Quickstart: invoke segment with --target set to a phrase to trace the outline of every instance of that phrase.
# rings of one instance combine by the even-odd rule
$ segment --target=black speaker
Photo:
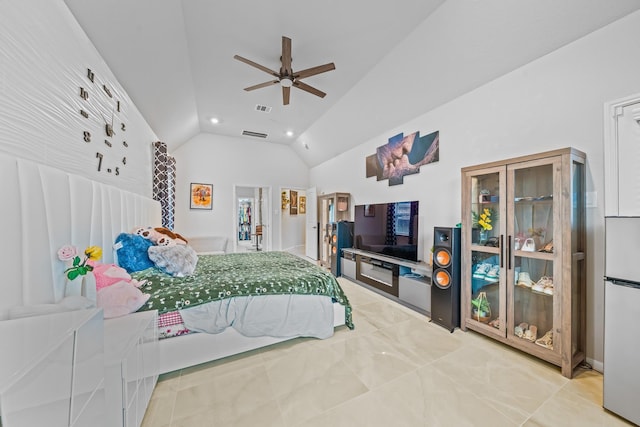
[[[338,278],[341,274],[341,264],[342,248],[351,248],[353,245],[353,222],[347,221],[340,221],[335,224],[330,238],[331,272]]]
[[[431,283],[431,321],[444,327],[451,332],[460,325],[461,261],[461,237],[460,228],[444,227],[434,227],[433,264]]]

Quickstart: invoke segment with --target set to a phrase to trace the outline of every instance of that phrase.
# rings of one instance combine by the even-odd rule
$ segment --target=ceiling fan
[[[287,37],[283,36],[282,41],[281,67],[279,72],[277,72],[238,55],[234,55],[234,59],[238,60],[265,72],[276,78],[276,80],[272,80],[245,88],[245,92],[277,84],[282,85],[283,104],[288,106],[290,99],[290,89],[292,86],[322,98],[327,94],[315,88],[300,81],[301,79],[329,71],[336,69],[334,63],[329,63],[295,72],[292,70],[291,39]]]

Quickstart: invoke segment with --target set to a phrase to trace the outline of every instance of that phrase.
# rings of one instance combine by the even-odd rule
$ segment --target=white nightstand
[[[0,321],[0,340],[2,347],[0,354],[0,412],[3,427],[60,426],[106,426],[103,422],[105,413],[103,339],[103,319],[101,309],[90,309],[10,320]]]
[[[122,317],[105,320],[104,325],[106,404],[107,408],[106,425],[111,426],[135,427],[140,426],[158,377],[158,358],[157,311],[146,311],[131,314]]]

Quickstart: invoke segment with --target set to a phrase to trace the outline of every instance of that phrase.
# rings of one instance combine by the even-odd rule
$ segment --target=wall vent
[[[256,132],[250,131],[246,131],[246,130],[242,132],[242,135],[247,136],[255,137],[260,138],[266,138],[268,134]]]
[[[272,107],[257,104],[255,108],[255,110],[261,112],[270,113]]]

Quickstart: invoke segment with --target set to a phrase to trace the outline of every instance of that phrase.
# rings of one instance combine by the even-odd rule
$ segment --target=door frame
[[[604,104],[604,162],[605,216],[614,216],[619,214],[619,170],[618,166],[619,158],[619,150],[618,119],[625,107],[640,103],[640,93],[608,102]],[[633,118],[640,122],[640,110],[638,116]]]
[[[261,243],[261,249],[265,251],[270,251],[272,247],[272,234],[273,230],[272,223],[272,211],[271,207],[272,197],[271,199],[272,190],[272,186],[267,186],[240,184],[234,184],[233,189],[232,211],[233,247],[233,253],[237,252],[238,246],[238,226],[237,222],[238,214],[238,202],[237,187],[253,188],[255,193],[261,187],[263,190],[262,198],[266,205],[262,209],[262,217],[263,233]],[[253,209],[258,209],[258,204],[259,202],[255,196],[256,204]],[[252,225],[252,231],[255,230],[255,221]]]

